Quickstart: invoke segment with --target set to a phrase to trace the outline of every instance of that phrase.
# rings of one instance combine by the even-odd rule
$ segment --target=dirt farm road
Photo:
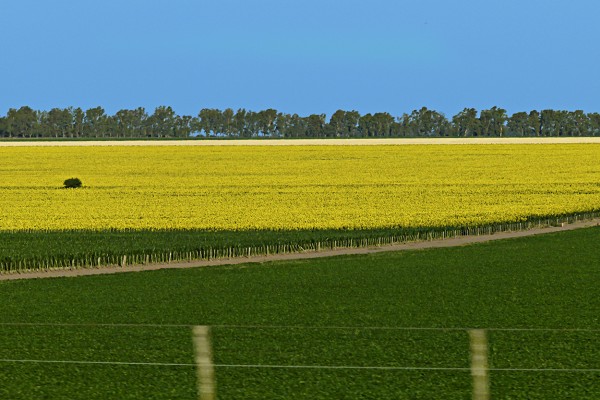
[[[122,267],[109,266],[97,268],[43,271],[6,274],[0,274],[0,281],[26,279],[61,277],[72,277],[130,272],[137,272],[164,269],[173,269],[253,263],[260,263],[285,260],[297,260],[319,258],[344,255],[373,254],[373,253],[434,248],[453,247],[504,239],[516,238],[556,232],[572,230],[600,225],[600,219],[582,221],[555,227],[546,227],[520,231],[502,232],[489,235],[469,236],[463,236],[455,238],[413,242],[378,247],[358,248],[343,248],[332,250],[311,251],[295,253],[245,257],[229,258],[158,264],[139,265]]]
[[[362,139],[358,138],[340,139],[260,139],[240,140],[232,139],[220,140],[216,139],[204,140],[143,140],[69,141],[40,141],[19,139],[11,141],[0,141],[0,147],[89,147],[98,146],[102,147],[109,146],[301,146],[305,145],[316,146],[381,145],[429,145],[500,144],[600,144],[600,137],[529,137],[463,138],[378,138]]]

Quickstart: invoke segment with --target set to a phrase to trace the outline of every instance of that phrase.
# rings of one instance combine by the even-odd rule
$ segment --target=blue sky
[[[0,114],[26,104],[36,109],[73,106],[87,108],[102,105],[109,114],[123,108],[145,107],[150,112],[158,105],[170,105],[180,114],[196,115],[201,108],[244,108],[257,111],[268,108],[304,115],[354,109],[362,113],[384,111],[397,115],[425,106],[452,116],[465,107],[488,108],[497,105],[511,113],[545,108],[593,111],[600,111],[600,23],[600,2],[592,0],[553,1],[531,0],[476,1],[404,0],[300,0],[142,0],[21,0],[0,2],[0,42],[3,56],[0,65]]]

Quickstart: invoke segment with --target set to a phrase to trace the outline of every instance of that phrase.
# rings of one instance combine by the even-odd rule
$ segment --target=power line
[[[319,369],[342,370],[393,370],[404,371],[418,370],[443,371],[462,371],[466,372],[470,371],[470,367],[446,367],[392,366],[356,366],[340,365],[336,366],[324,365],[289,365],[267,364],[214,364],[214,367],[223,368],[275,369]],[[155,366],[164,367],[196,367],[195,363],[142,362],[104,361],[68,360],[49,360],[27,359],[0,359],[1,363],[32,363],[55,364],[105,365]],[[500,371],[509,372],[513,371],[530,372],[569,372],[596,373],[600,372],[600,368],[489,368],[489,371]]]
[[[214,329],[265,329],[332,330],[371,330],[426,331],[467,331],[473,329],[485,329],[489,331],[524,332],[600,332],[600,328],[539,328],[499,327],[485,328],[463,327],[439,327],[395,326],[329,326],[307,325],[232,325],[224,324],[222,325],[209,325]],[[4,326],[8,327],[12,326],[17,327],[21,326],[25,327],[29,326],[33,327],[37,326],[50,327],[100,327],[162,328],[192,328],[195,324],[166,324],[144,323],[66,323],[24,322],[0,322],[0,326]]]

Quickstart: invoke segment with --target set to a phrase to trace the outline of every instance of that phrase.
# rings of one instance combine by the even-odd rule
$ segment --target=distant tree
[[[413,110],[409,116],[403,116],[402,119],[406,118],[406,128],[410,136],[425,136],[429,137],[440,136],[446,136],[450,135],[450,124],[443,114],[436,111],[427,109],[425,106],[418,110]]]
[[[528,136],[529,132],[529,115],[525,112],[518,112],[513,114],[509,119],[508,117],[507,126],[507,132],[512,136]]]
[[[393,116],[386,112],[381,112],[373,114],[372,122],[373,136],[380,137],[388,137],[391,135],[392,127],[395,121]]]
[[[53,108],[48,112],[46,122],[46,127],[48,130],[48,134],[54,137],[73,137],[74,130],[73,127],[73,117],[71,109],[65,109]]]
[[[481,136],[504,136],[505,124],[508,118],[505,110],[501,108],[495,106],[490,109],[481,111],[479,119],[480,133]]]
[[[118,137],[128,137],[137,136],[135,126],[135,113],[133,110],[123,109],[115,113],[116,135]]]
[[[102,107],[91,108],[85,111],[80,108],[54,108],[49,111],[32,109],[26,105],[18,109],[10,108],[5,116],[0,117],[0,137],[15,137],[19,138],[46,137],[189,137],[195,132],[211,137],[330,137],[374,137],[493,136],[600,136],[600,114],[581,111],[548,110],[515,113],[509,117],[504,109],[495,106],[479,113],[473,108],[466,108],[453,117],[450,123],[442,113],[423,107],[395,118],[386,112],[369,113],[361,116],[357,111],[336,110],[327,123],[325,114],[312,114],[304,117],[297,114],[286,114],[270,108],[256,112],[239,109],[235,112],[230,107],[224,110],[203,108],[195,118],[188,115],[178,116],[170,106],[159,106],[150,117],[143,108],[118,110],[114,115],[107,115]]]
[[[308,127],[307,120],[301,117],[297,114],[294,114],[289,117],[287,132],[285,137],[295,138],[306,137],[307,135]]]
[[[77,137],[82,137],[83,135],[84,126],[85,120],[85,114],[82,109],[78,107],[72,110],[73,132],[74,136]]]
[[[589,134],[590,128],[590,121],[587,114],[580,110],[576,110],[571,112],[567,112],[566,120],[566,131],[567,135],[572,136],[585,136]]]
[[[279,112],[276,117],[275,124],[275,135],[278,137],[285,137],[289,129],[290,122],[292,117],[288,114]]]
[[[176,127],[177,116],[173,110],[170,106],[160,106],[155,109],[153,114],[149,118],[150,132],[152,136],[159,137],[170,137],[174,136],[174,131]]]
[[[83,132],[86,137],[106,137],[106,122],[107,116],[104,109],[98,106],[99,107],[91,108],[85,111],[84,127]]]
[[[330,136],[341,137],[352,137],[357,136],[358,132],[358,126],[360,118],[360,114],[356,110],[349,111],[345,111],[340,109],[335,112],[330,118],[328,125],[331,132]]]
[[[600,113],[596,112],[592,113],[588,113],[589,127],[588,134],[591,136],[600,136]],[[0,125],[0,130],[1,128],[1,123]]]
[[[540,113],[536,110],[531,110],[528,116],[528,136],[540,136],[541,134],[541,128]]]
[[[371,113],[366,113],[368,114],[362,115],[359,119],[358,127],[359,135],[362,137],[370,137],[374,135],[373,116]]]
[[[106,136],[110,137],[114,137],[116,136],[117,126],[117,121],[115,116],[113,115],[107,115],[105,119],[103,121],[102,128],[105,133]]]
[[[8,137],[8,132],[6,126],[6,118],[4,117],[0,117],[0,137]]]
[[[396,117],[396,122],[394,125],[394,129],[396,133],[396,136],[403,137],[407,136],[411,136],[412,134],[410,127],[410,115],[406,113],[403,113],[403,115],[398,117]]]
[[[218,109],[208,109],[204,108],[198,113],[199,125],[200,130],[204,132],[207,137],[213,136],[217,136],[222,133],[223,133],[224,121],[223,113]]]
[[[316,138],[323,137],[324,130],[326,122],[326,114],[312,114],[307,117],[306,118],[307,132],[307,136]]]
[[[360,113],[355,110],[350,111],[346,111],[344,118],[345,131],[343,136],[352,137],[356,136],[358,133],[358,126],[360,118]]]
[[[346,112],[340,109],[335,111],[330,118],[328,125],[333,133],[333,135],[339,137],[343,135],[345,130],[345,118]]]
[[[541,111],[540,116],[540,136],[558,136],[558,127],[559,119],[554,110],[547,109]]]
[[[222,113],[222,118],[220,118],[222,125],[220,130],[222,134],[228,137],[232,137],[235,129],[234,112],[231,108],[226,108]]]
[[[477,117],[477,110],[473,108],[466,108],[460,112],[452,118],[452,128],[456,136],[468,137],[469,136],[479,136],[479,121]]]
[[[439,136],[443,137],[447,136],[451,136],[451,127],[450,123],[443,113],[441,113],[434,110],[428,110],[427,116],[429,121],[429,125],[431,129],[429,133],[430,136]]]
[[[172,132],[174,137],[181,138],[185,138],[190,136],[193,130],[193,125],[192,123],[193,117],[188,115],[179,116],[175,115],[175,125]]]
[[[246,110],[242,108],[237,110],[237,111],[233,117],[232,132],[233,136],[243,137],[246,129],[246,114],[247,114]]]
[[[540,122],[540,113],[535,110],[528,113],[526,112],[516,112],[507,118],[506,131],[508,135],[515,136],[539,136]]]
[[[78,188],[82,187],[82,181],[78,178],[68,178],[70,179],[66,179],[63,184],[65,188]]]
[[[259,124],[258,113],[251,111],[247,111],[245,118],[246,122],[245,127],[243,134],[243,137],[247,138],[256,137],[259,135],[259,131],[260,129]]]
[[[263,110],[257,113],[257,124],[258,134],[269,137],[273,135],[275,131],[275,123],[278,112],[274,109],[266,109],[268,110]]]
[[[5,128],[9,137],[20,137],[27,138],[32,137],[37,130],[39,124],[38,115],[34,110],[27,106],[21,106],[18,110],[10,108],[5,119]]]

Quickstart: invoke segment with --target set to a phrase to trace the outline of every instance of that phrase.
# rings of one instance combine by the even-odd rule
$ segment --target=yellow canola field
[[[161,147],[0,147],[0,230],[129,229],[261,229],[364,228],[479,225],[494,222],[520,221],[529,216],[550,215],[600,209],[600,144],[508,145],[323,146],[238,147],[230,146],[206,147],[167,146]],[[62,189],[62,181],[72,177],[80,177],[85,187],[81,189]]]

